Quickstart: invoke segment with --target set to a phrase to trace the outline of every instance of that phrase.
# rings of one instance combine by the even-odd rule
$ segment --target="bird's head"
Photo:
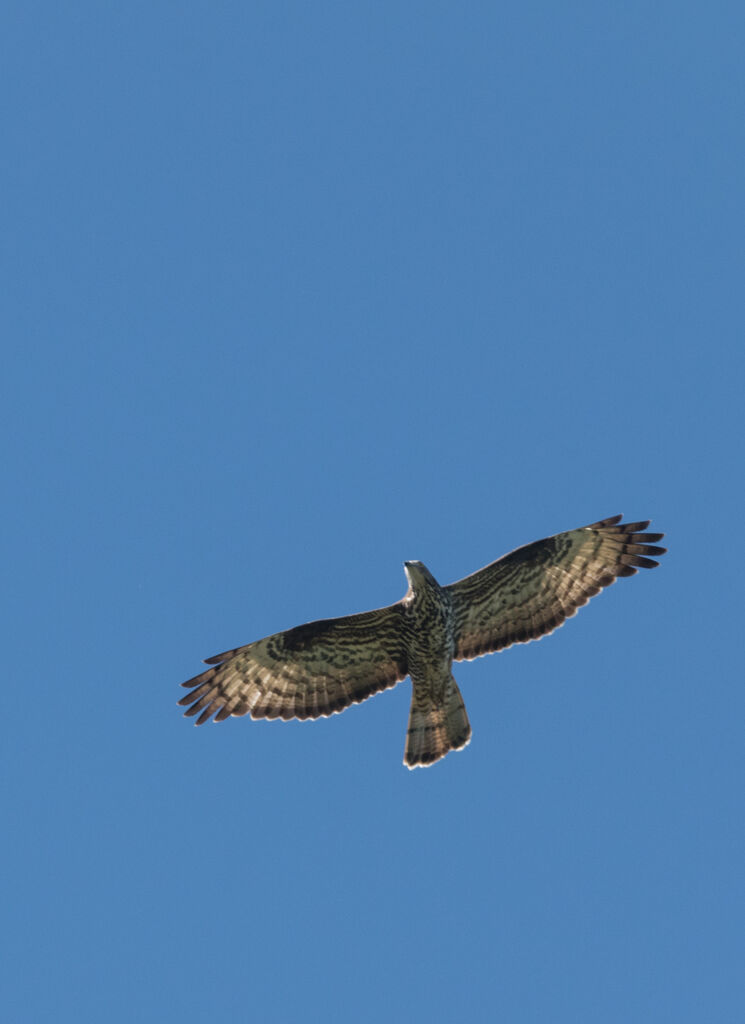
[[[437,587],[437,582],[424,564],[420,560],[404,561],[404,567],[409,585],[409,592],[414,594],[432,586]]]

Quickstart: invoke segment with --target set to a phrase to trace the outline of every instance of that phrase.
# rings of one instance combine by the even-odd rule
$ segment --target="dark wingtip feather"
[[[596,529],[604,528],[618,524],[623,519],[623,514],[619,514],[601,520],[591,524],[589,528]]]
[[[650,525],[651,520],[647,520],[645,521],[641,521],[622,524],[623,532],[627,533],[631,533],[643,531]]]
[[[637,573],[637,569],[629,565],[621,565],[617,572],[617,576],[621,577],[625,577],[632,576]]]
[[[642,555],[632,554],[627,554],[620,557],[623,564],[636,566],[642,568],[653,568],[658,566],[659,562],[653,559],[648,558]]]

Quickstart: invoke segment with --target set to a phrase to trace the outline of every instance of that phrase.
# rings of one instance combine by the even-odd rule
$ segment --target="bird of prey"
[[[619,515],[520,547],[478,571],[450,585],[441,586],[419,560],[404,563],[409,588],[402,600],[390,606],[354,615],[311,622],[206,659],[211,668],[181,685],[191,690],[178,704],[188,707],[185,716],[199,715],[196,724],[248,714],[254,719],[315,719],[336,713],[412,676],[412,697],[404,757],[407,767],[427,766],[470,743],[471,729],[461,693],[452,674],[452,662],[472,659],[550,634],[600,590],[620,578],[660,564],[649,556],[665,554],[666,549],[655,545],[664,535],[644,532],[650,521],[624,523]]]

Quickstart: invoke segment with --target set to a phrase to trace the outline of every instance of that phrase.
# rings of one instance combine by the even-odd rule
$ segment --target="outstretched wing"
[[[479,571],[444,588],[451,597],[455,616],[456,660],[467,660],[545,635],[553,631],[603,588],[615,582],[616,577],[633,575],[638,567],[652,568],[660,564],[649,556],[664,554],[666,549],[654,545],[664,534],[643,532],[649,525],[649,521],[622,524],[618,515],[575,530],[564,532],[519,548]]]
[[[214,715],[216,721],[249,713],[252,718],[310,719],[328,716],[396,684],[408,674],[401,624],[402,609],[400,603],[381,609],[344,617],[311,622],[207,659],[207,664],[216,666],[182,684],[192,691],[178,703],[188,707],[185,716],[199,715],[196,725],[202,724]]]

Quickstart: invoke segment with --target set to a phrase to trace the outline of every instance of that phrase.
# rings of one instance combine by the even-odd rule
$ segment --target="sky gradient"
[[[5,693],[2,1000],[10,1021],[488,1022],[739,1022],[745,1012],[744,690],[742,669],[743,341],[745,14],[742,4],[361,3],[6,3],[0,22],[3,87],[2,386]],[[550,638],[454,668],[474,728],[471,746],[425,771],[402,767],[410,682],[327,721],[283,724],[234,720],[196,730],[175,705],[205,657],[302,622],[374,608],[404,596],[403,560],[420,558],[444,585],[526,542],[621,512],[667,534],[662,567],[616,583]]]

